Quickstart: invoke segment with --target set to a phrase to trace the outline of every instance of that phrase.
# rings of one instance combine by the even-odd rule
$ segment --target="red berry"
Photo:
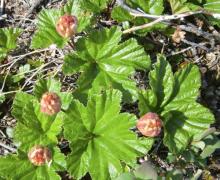
[[[137,127],[140,132],[145,136],[152,137],[158,136],[160,134],[162,125],[162,122],[158,115],[155,113],[150,112],[146,114],[139,119],[137,123]]]
[[[48,163],[48,164],[51,163],[52,158],[51,151],[46,147],[44,147],[40,145],[37,145],[33,147],[29,150],[28,155],[28,157],[31,163],[35,165],[36,166],[40,166],[45,164]]]
[[[75,16],[69,15],[64,15],[60,17],[57,22],[56,26],[56,30],[62,37],[67,38],[71,37],[76,34],[77,24],[77,18]]]
[[[54,115],[58,113],[61,109],[61,102],[60,97],[55,93],[51,92],[47,92],[43,94],[40,104],[41,106],[41,112],[42,112],[49,115]]]

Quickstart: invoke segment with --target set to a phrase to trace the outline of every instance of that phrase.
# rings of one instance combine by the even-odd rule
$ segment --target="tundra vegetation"
[[[220,0],[92,0],[44,1],[36,0],[29,4],[24,1],[13,1],[3,2],[0,20],[0,71],[0,126],[0,179],[25,180],[90,179],[94,180],[171,179],[211,179],[220,178],[220,151],[219,131],[220,103],[220,33]]]

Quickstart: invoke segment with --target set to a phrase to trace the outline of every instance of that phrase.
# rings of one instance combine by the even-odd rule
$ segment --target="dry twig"
[[[129,29],[123,31],[124,34],[133,32],[139,30],[147,28],[152,26],[158,23],[162,23],[170,25],[170,21],[173,20],[182,19],[186,17],[198,14],[203,14],[214,15],[204,10],[192,11],[186,12],[181,14],[167,15],[154,15],[148,14],[140,10],[136,10],[131,8],[125,4],[124,0],[117,0],[117,4],[126,10],[130,12],[131,15],[135,17],[142,17],[150,19],[153,19],[153,21],[149,23],[144,24],[139,26],[135,26]],[[202,31],[201,30],[199,34],[201,34]],[[213,14],[216,16],[217,16],[217,14]],[[220,17],[220,14],[219,15]],[[181,27],[180,28],[181,30]]]
[[[30,55],[32,55],[38,53],[45,52],[51,50],[50,48],[45,48],[47,49],[42,49],[38,50],[40,49],[33,51],[29,52],[25,54],[20,55],[12,57],[13,60],[14,58],[14,60],[9,62],[5,64],[0,65],[0,69],[1,68],[5,67],[11,64],[15,64],[17,62]]]
[[[4,82],[3,80],[2,86],[0,91],[1,93],[4,89],[6,81],[11,69],[15,63],[16,64],[19,60],[21,60],[25,57],[29,55],[36,54],[34,53],[44,52],[50,50],[49,48],[45,48],[47,49],[33,51],[22,55],[16,56],[13,58],[19,57],[13,61],[10,62],[4,65],[0,66],[0,68],[4,66],[10,65],[8,68],[8,70],[5,77],[4,78]]]
[[[199,11],[191,12],[187,12],[182,14],[172,15],[168,15],[160,16],[155,20],[149,23],[144,24],[139,26],[135,26],[131,28],[124,31],[123,32],[124,34],[133,32],[139,30],[147,28],[152,26],[158,23],[163,22],[169,21],[171,20],[175,20],[187,17],[192,15],[204,13],[205,12],[201,10]],[[142,17],[146,17],[144,13],[143,16],[139,15],[141,14],[136,14],[136,15],[132,13],[130,14],[137,16]]]
[[[44,64],[38,68],[38,70],[34,72],[30,78],[29,77],[27,81],[26,79],[26,81],[20,90],[22,91],[25,87],[33,78],[34,77],[39,73],[42,69],[50,64],[54,63],[56,60],[57,59],[54,60],[49,62],[45,64]]]
[[[16,149],[8,146],[5,144],[1,142],[0,141],[0,146],[1,146],[6,149],[10,150],[12,152],[16,152]]]
[[[4,0],[1,0],[0,3],[0,16],[3,15],[4,9]]]

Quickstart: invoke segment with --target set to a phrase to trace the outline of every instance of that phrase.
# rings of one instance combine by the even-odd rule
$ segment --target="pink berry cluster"
[[[54,115],[58,113],[61,109],[61,102],[60,98],[56,93],[52,92],[47,92],[45,93],[44,93],[41,99],[40,105],[41,107],[41,112],[42,112],[48,115]]]
[[[40,145],[37,145],[35,146],[30,149],[28,153],[28,157],[31,163],[36,166],[41,166],[45,164],[49,164],[52,160],[52,155],[50,150],[46,147],[44,147]]]
[[[162,126],[162,122],[159,116],[155,113],[150,112],[148,113],[147,113],[138,120],[137,125],[138,130],[145,136],[152,137],[158,136],[160,134]]]
[[[68,38],[74,36],[76,34],[77,24],[77,18],[75,16],[69,15],[64,15],[60,17],[57,22],[56,26],[56,30],[59,34],[61,36],[65,38]]]

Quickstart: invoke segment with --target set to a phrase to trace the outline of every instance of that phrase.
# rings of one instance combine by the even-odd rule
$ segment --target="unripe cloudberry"
[[[47,92],[45,93],[44,93],[41,99],[40,105],[41,107],[41,112],[42,112],[48,115],[54,115],[58,113],[61,109],[61,102],[60,97],[55,93],[51,92]]]
[[[29,150],[28,155],[28,157],[31,163],[35,165],[36,166],[40,166],[46,164],[50,164],[52,160],[52,158],[51,151],[46,147],[44,147],[40,145],[37,145],[33,147]]]
[[[75,16],[69,15],[64,15],[60,17],[57,22],[56,26],[56,30],[59,34],[60,35],[65,38],[67,38],[71,37],[76,34],[77,24],[77,18]]]
[[[138,120],[137,125],[138,130],[145,136],[152,137],[158,136],[160,134],[162,126],[162,122],[158,115],[155,113],[150,112],[148,113],[147,113]]]

